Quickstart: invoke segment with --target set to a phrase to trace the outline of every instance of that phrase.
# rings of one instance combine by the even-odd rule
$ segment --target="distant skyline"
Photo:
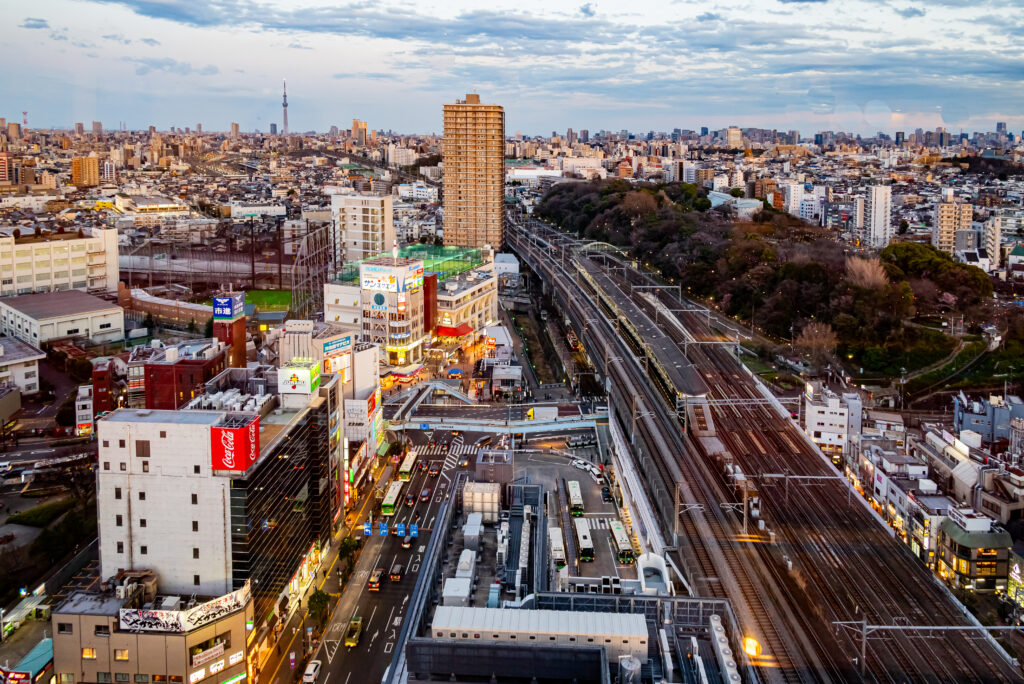
[[[869,134],[945,126],[950,132],[995,130],[996,121],[1006,121],[1012,133],[1024,130],[1024,54],[1018,44],[1024,35],[1023,1],[889,0],[769,0],[728,4],[664,0],[645,0],[640,13],[611,0],[556,2],[333,3],[226,0],[213,4],[188,0],[51,0],[44,3],[10,0],[0,5],[0,20],[5,28],[0,57],[7,66],[0,76],[0,116],[16,122],[27,109],[30,127],[68,127],[97,120],[111,130],[124,120],[130,129],[187,127],[226,132],[233,120],[246,132],[281,124],[281,80],[288,78],[290,131],[348,129],[354,117],[368,122],[369,129],[440,134],[442,105],[475,90],[487,102],[505,106],[507,134],[545,135],[566,129],[660,131],[730,126],[796,129],[808,137],[823,129]]]

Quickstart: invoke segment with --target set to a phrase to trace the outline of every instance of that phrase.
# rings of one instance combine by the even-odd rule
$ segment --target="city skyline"
[[[571,128],[647,131],[730,126],[796,129],[806,136],[818,130],[845,130],[867,135],[942,126],[953,132],[995,130],[995,121],[1006,121],[1011,131],[1024,128],[1023,93],[1016,77],[1024,68],[1013,41],[1021,22],[998,14],[1005,4],[981,3],[966,8],[868,0],[840,5],[830,2],[762,2],[727,8],[660,2],[632,14],[604,1],[547,6],[532,2],[478,9],[470,3],[411,11],[390,5],[310,5],[300,9],[241,0],[228,6],[201,8],[178,2],[90,1],[59,0],[42,8],[15,2],[0,9],[0,20],[13,27],[2,51],[19,69],[6,71],[1,82],[13,110],[29,112],[29,127],[70,127],[76,121],[104,121],[109,129],[124,121],[130,129],[204,126],[205,130],[226,130],[236,120],[244,132],[281,124],[280,79],[291,80],[290,130],[325,130],[357,117],[373,128],[416,133],[441,133],[440,105],[473,89],[507,108],[507,131],[533,135]]]

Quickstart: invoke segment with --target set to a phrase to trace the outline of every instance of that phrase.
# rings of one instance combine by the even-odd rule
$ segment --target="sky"
[[[475,90],[484,102],[505,106],[507,134],[545,135],[568,128],[641,132],[743,126],[799,130],[804,137],[825,129],[866,134],[942,126],[952,131],[995,130],[995,121],[1007,121],[1012,132],[1024,130],[1024,0],[758,0],[754,1],[622,0],[371,1],[167,0],[0,0],[1,117],[19,121],[26,109],[30,127],[65,127],[99,120],[108,128],[183,127],[201,123],[206,131],[227,130],[233,120],[245,131],[268,130],[271,122],[281,123],[281,81],[287,78],[290,130],[348,129],[354,117],[368,122],[368,128],[408,133],[442,132],[442,105]]]

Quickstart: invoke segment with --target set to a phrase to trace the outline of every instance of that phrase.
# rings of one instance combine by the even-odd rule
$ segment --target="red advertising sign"
[[[211,426],[211,458],[213,471],[244,471],[257,460],[259,453],[259,419],[256,415],[248,425],[237,427]]]

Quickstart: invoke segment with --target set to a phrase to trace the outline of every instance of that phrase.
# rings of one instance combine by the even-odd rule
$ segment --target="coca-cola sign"
[[[241,426],[217,426],[211,427],[211,459],[213,471],[244,471],[256,461],[259,455],[259,421],[258,416],[254,416],[248,424]]]

